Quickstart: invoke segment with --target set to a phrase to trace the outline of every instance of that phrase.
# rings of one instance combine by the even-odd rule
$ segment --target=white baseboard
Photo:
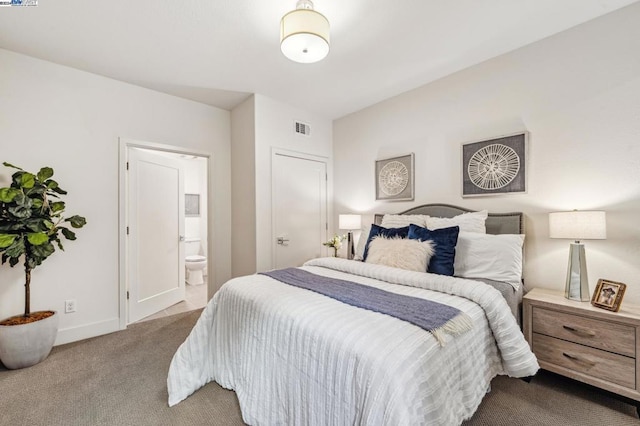
[[[120,330],[120,321],[118,317],[80,326],[63,329],[58,330],[57,337],[54,346],[60,345],[73,342],[114,332]]]

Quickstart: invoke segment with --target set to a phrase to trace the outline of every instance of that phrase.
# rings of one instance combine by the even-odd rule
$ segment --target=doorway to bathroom
[[[120,278],[124,283],[124,299],[121,303],[121,325],[171,315],[204,307],[207,302],[208,252],[208,155],[199,153],[187,152],[177,147],[127,140],[121,140],[121,152],[125,162],[121,184],[124,195],[121,217],[125,232],[123,236],[124,255],[120,258],[125,264]]]

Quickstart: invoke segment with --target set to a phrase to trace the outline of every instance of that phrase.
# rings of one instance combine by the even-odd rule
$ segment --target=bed
[[[252,425],[296,424],[305,425],[365,424],[370,425],[453,425],[471,417],[489,389],[492,378],[501,373],[520,378],[533,375],[540,368],[521,332],[513,310],[498,289],[479,280],[400,269],[386,265],[335,258],[311,259],[293,272],[313,275],[320,280],[337,280],[370,289],[371,293],[382,292],[454,309],[469,322],[469,330],[440,335],[398,318],[347,304],[334,298],[288,284],[269,276],[260,274],[232,279],[219,290],[206,307],[190,334],[174,355],[167,380],[170,406],[174,406],[211,380],[236,392],[244,421]],[[522,234],[522,214],[507,214],[486,217],[486,232],[505,235]],[[406,211],[404,215],[430,215],[436,218],[457,217],[467,210],[445,205],[429,205]],[[379,224],[384,217],[376,217]]]

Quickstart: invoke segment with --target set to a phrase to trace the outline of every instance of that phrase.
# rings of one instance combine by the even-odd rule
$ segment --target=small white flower
[[[328,247],[331,247],[335,249],[340,249],[341,245],[342,247],[342,242],[346,237],[345,235],[339,236],[340,235],[335,235],[335,236],[323,244],[324,245]]]

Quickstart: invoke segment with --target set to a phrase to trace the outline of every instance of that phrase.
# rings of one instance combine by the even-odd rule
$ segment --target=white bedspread
[[[334,258],[325,258],[308,261],[303,268],[313,273],[345,279],[412,296],[427,298],[456,307],[467,313],[475,324],[473,330],[456,337],[447,336],[445,347],[441,347],[431,334],[418,327],[392,317],[350,306],[313,292],[290,286],[262,275],[237,278],[226,283],[209,303],[186,340],[174,355],[167,380],[170,407],[212,380],[237,393],[244,421],[252,425],[420,425],[453,425],[471,417],[485,394],[492,378],[499,374],[521,377],[533,375],[539,367],[505,301],[497,290],[481,282],[409,271]]]

